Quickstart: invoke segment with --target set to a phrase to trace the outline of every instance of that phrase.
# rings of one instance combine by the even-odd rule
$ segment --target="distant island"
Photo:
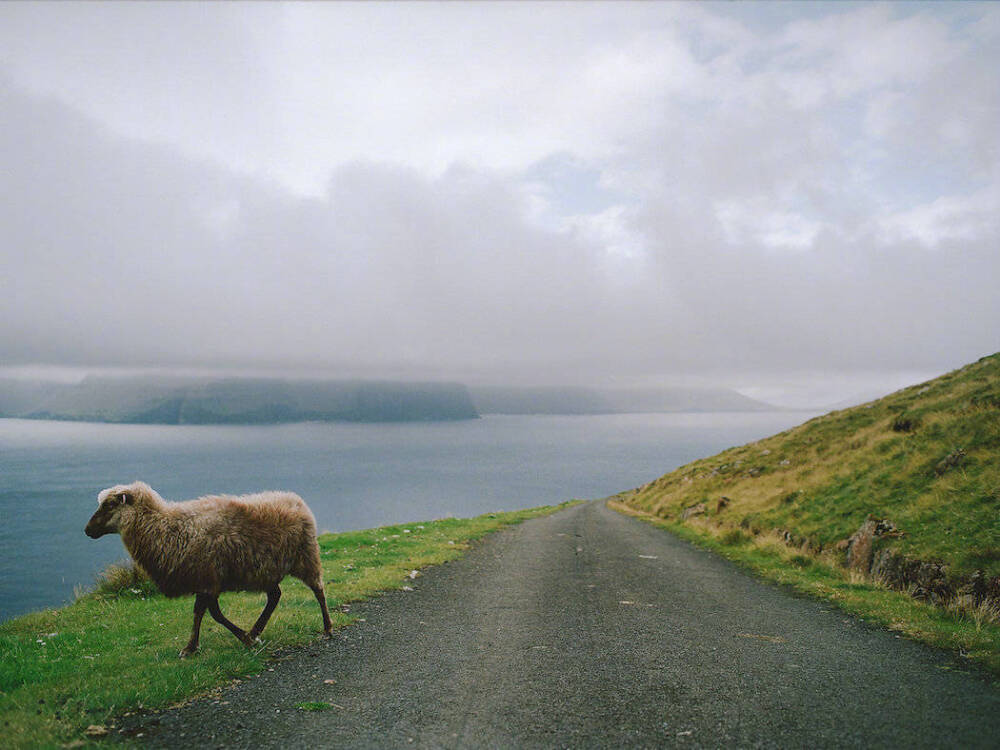
[[[570,387],[467,387],[460,383],[402,382],[371,380],[297,380],[254,378],[201,378],[147,375],[143,376],[88,376],[76,383],[0,379],[0,418],[12,418],[138,424],[273,424],[311,421],[367,423],[472,420],[483,414],[528,415],[587,415],[636,413],[748,411],[774,410],[771,406],[724,388],[661,388],[630,390]]]
[[[128,377],[87,377],[75,384],[0,380],[0,417],[142,424],[270,424],[311,421],[386,422],[441,421],[476,419],[478,414],[465,385],[449,383],[417,383],[378,381],[334,381],[243,378],[205,379],[142,376]]]
[[[775,411],[776,407],[747,397],[731,389],[716,387],[684,387],[677,386],[630,389],[567,387],[474,387],[470,389],[475,406],[481,414],[520,414],[587,415],[637,413],[756,411]]]

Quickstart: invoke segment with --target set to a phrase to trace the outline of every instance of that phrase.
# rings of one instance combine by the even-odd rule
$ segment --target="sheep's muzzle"
[[[95,516],[90,519],[85,528],[85,532],[87,536],[96,539],[101,537],[109,533],[101,521]]]

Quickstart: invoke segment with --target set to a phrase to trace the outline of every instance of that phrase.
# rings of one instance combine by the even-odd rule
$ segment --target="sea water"
[[[97,573],[109,563],[128,557],[117,535],[91,540],[82,532],[102,488],[141,478],[167,499],[178,500],[214,493],[248,493],[272,488],[297,491],[313,509],[320,530],[339,531],[559,503],[573,498],[599,498],[640,485],[689,461],[781,431],[812,416],[793,412],[642,414],[589,416],[492,416],[461,422],[381,424],[312,423],[268,426],[170,426],[122,425],[0,419],[0,619],[71,601],[75,589],[92,585]]]

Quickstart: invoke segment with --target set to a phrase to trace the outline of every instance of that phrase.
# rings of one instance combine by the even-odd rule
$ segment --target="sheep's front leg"
[[[205,611],[209,603],[209,597],[203,594],[196,594],[194,604],[194,615],[193,626],[191,636],[187,645],[180,653],[180,657],[184,658],[196,652],[198,648],[200,633],[201,622]]]
[[[266,626],[281,597],[281,591],[278,585],[274,585],[273,589],[267,591],[267,602],[264,609],[256,622],[249,632],[249,639],[253,642]]]
[[[214,619],[232,632],[235,637],[248,647],[252,647],[254,642],[249,638],[249,634],[226,618],[221,611],[219,605],[218,596],[208,596],[208,611]]]

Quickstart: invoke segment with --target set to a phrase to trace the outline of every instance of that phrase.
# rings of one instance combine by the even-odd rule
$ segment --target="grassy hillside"
[[[684,509],[704,501],[708,517],[722,525],[761,531],[780,528],[825,547],[851,536],[869,516],[892,520],[903,534],[884,541],[910,557],[945,562],[956,576],[981,570],[990,577],[1000,575],[1000,353],[928,382],[916,385],[876,401],[822,416],[775,436],[688,464],[635,491],[625,500],[630,506],[664,517],[679,517]],[[716,509],[721,497],[729,499],[722,509]]]
[[[750,566],[769,577],[845,604],[851,609],[921,639],[969,653],[1000,672],[1000,486],[1000,353],[958,370],[866,404],[821,416],[780,434],[684,466],[640,488],[622,493],[616,499],[632,510],[660,519],[663,525]]]

